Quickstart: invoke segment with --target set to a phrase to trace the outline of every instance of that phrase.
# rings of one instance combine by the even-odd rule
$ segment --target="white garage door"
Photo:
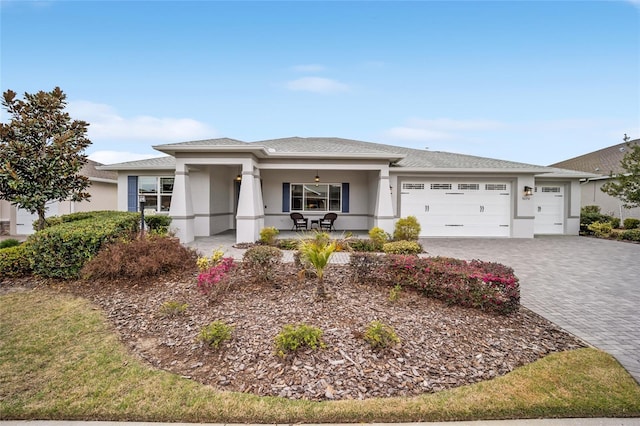
[[[405,217],[411,215],[416,216],[421,226],[421,236],[438,237],[510,237],[511,209],[510,182],[483,182],[440,180],[429,180],[427,181],[407,181],[402,183],[401,190],[401,216]]]
[[[559,184],[548,184],[546,185],[540,185],[535,188],[535,193],[533,197],[536,206],[534,226],[534,234],[564,234],[564,186]]]
[[[30,235],[35,232],[33,228],[33,222],[38,219],[38,215],[29,213],[29,211],[19,208],[16,211],[16,233],[19,235]],[[46,204],[46,208],[45,217],[49,217],[54,216],[58,214],[59,202],[50,202]]]

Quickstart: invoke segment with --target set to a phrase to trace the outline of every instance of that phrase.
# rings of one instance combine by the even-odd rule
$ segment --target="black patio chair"
[[[322,219],[320,219],[319,224],[320,230],[335,231],[334,223],[338,216],[336,213],[326,213]]]
[[[296,231],[304,228],[306,231],[308,228],[308,219],[304,217],[301,213],[295,213],[295,212],[290,214],[291,219],[293,220],[293,224],[292,229],[293,231],[295,228]]]

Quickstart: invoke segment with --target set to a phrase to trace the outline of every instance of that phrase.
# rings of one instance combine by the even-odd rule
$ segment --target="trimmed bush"
[[[28,254],[27,244],[21,244],[0,250],[0,277],[18,277],[30,275],[32,271]]]
[[[295,351],[302,348],[316,349],[325,347],[322,337],[323,331],[316,327],[304,324],[300,324],[296,326],[287,323],[275,338],[276,354],[281,357],[284,357],[286,353]]]
[[[416,241],[412,241],[400,240],[402,241],[397,241],[385,243],[382,248],[383,252],[390,254],[418,254],[423,252],[422,246]]]
[[[609,221],[609,222],[613,229],[617,229],[620,228],[620,219],[616,217],[611,217],[611,218]]]
[[[634,218],[626,218],[623,223],[624,227],[626,230],[630,230],[640,228],[640,219]]]
[[[0,250],[11,247],[17,246],[21,244],[17,239],[10,238],[5,240],[0,241]]]
[[[368,342],[373,349],[382,349],[393,346],[401,342],[395,331],[392,327],[376,320],[369,323],[368,327],[364,334],[364,340]]]
[[[621,233],[621,239],[623,240],[640,242],[640,229],[629,229],[631,230],[626,230]]]
[[[80,219],[69,221],[64,215],[59,224],[43,229],[28,238],[29,256],[34,274],[45,277],[58,278],[76,278],[84,263],[96,255],[103,245],[119,239],[128,239],[139,230],[139,214],[129,212],[115,212],[104,211],[100,212],[82,213],[89,216]]]
[[[381,228],[375,227],[370,230],[368,234],[370,239],[374,244],[377,251],[382,250],[383,245],[390,240],[390,235]]]
[[[453,304],[506,314],[518,310],[520,298],[519,283],[511,268],[497,263],[474,261],[468,262],[463,260],[443,257],[421,258],[414,255],[388,255],[380,256],[363,253],[352,253],[350,264],[350,270],[354,280],[363,283],[387,285],[393,287],[399,284],[403,287],[410,287],[421,291],[425,296],[442,300],[449,304]]]
[[[581,208],[580,223],[580,233],[588,235],[593,235],[593,232],[588,229],[589,225],[597,222],[604,223],[610,223],[614,225],[617,219],[617,226],[615,226],[611,226],[616,228],[619,227],[619,219],[612,217],[612,216],[600,213],[600,206],[585,206]]]
[[[270,245],[274,245],[276,242],[276,237],[279,233],[278,229],[274,227],[264,227],[260,232],[260,242],[264,244]]]
[[[219,320],[217,320],[202,328],[198,335],[198,339],[213,348],[218,349],[223,342],[230,339],[234,328]]]
[[[283,255],[281,250],[275,247],[269,246],[254,246],[245,251],[243,258],[243,268],[254,280],[258,280],[269,283],[273,283],[275,279],[276,273],[281,264]]]
[[[404,240],[414,241],[418,239],[421,227],[417,220],[416,216],[409,216],[405,218],[400,218],[396,223],[394,232],[393,239],[397,241]]]
[[[299,239],[291,238],[287,239],[278,239],[276,242],[277,247],[281,249],[282,250],[297,250],[299,243]]]
[[[115,279],[122,278],[137,279],[156,276],[172,272],[179,272],[193,269],[197,256],[195,250],[184,247],[177,239],[156,235],[150,235],[145,238],[126,241],[120,241],[108,244],[92,259],[83,267],[81,275],[86,279]]]
[[[349,247],[352,251],[359,252],[375,252],[381,250],[382,246],[378,247],[378,246],[373,240],[369,239],[349,239],[347,243]]]
[[[607,238],[611,235],[612,231],[612,224],[608,222],[595,222],[590,224],[589,224],[587,228],[589,232],[598,237],[603,238]]]
[[[149,215],[144,218],[145,223],[151,233],[162,235],[167,235],[169,232],[169,227],[173,219],[167,215]]]

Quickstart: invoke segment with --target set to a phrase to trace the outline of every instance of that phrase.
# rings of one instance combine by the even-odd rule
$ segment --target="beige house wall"
[[[626,209],[622,206],[622,201],[601,191],[602,186],[609,180],[605,179],[600,179],[598,180],[591,180],[581,183],[581,205],[583,206],[596,205],[601,207],[601,212],[621,219],[621,223],[626,218],[630,217],[640,219],[640,208]]]

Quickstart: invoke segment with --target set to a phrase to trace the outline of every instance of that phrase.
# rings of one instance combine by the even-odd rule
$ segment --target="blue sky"
[[[640,138],[640,3],[636,1],[423,1],[231,2],[209,1],[0,1],[1,26],[0,89],[31,93],[60,86],[68,96],[71,117],[89,121],[90,158],[107,164],[158,155],[151,145],[219,137],[250,141],[293,136],[332,136],[546,165],[621,142],[624,132],[633,138]],[[1,121],[9,120],[3,109]]]

